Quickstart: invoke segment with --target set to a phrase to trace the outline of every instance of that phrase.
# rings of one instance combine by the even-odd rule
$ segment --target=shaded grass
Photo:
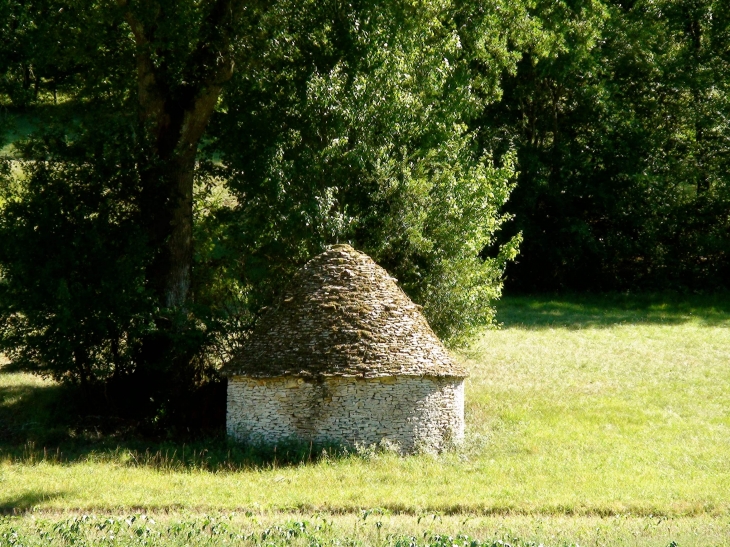
[[[9,450],[21,447],[37,438],[43,439],[44,444],[54,445],[67,439],[69,425],[74,416],[75,401],[69,397],[65,397],[64,389],[53,383],[29,374],[13,373],[1,373],[9,367],[0,363],[0,426],[0,450]]]
[[[122,464],[128,467],[150,468],[159,471],[191,471],[228,472],[312,463],[322,458],[337,458],[347,453],[336,446],[314,445],[307,443],[283,443],[275,447],[251,445],[247,446],[229,442],[221,428],[218,434],[209,432],[207,436],[191,435],[186,438],[165,437],[164,432],[155,430],[153,435],[146,436],[141,432],[136,421],[107,415],[88,415],[81,391],[28,374],[14,371],[11,365],[0,362],[0,461],[10,465],[63,464],[93,463],[104,464]]]
[[[49,446],[35,445],[0,443],[0,506],[7,511],[32,507],[47,510],[124,510],[130,508],[203,511],[220,510],[357,512],[372,507],[410,515],[432,512],[448,515],[561,516],[606,517],[619,515],[704,518],[717,517],[726,523],[730,514],[730,389],[728,296],[667,298],[613,296],[588,298],[509,298],[501,303],[498,317],[505,327],[485,333],[461,358],[472,373],[467,383],[467,441],[463,447],[438,456],[423,455],[405,458],[370,449],[347,455],[293,446],[288,456],[259,453],[215,439],[186,449],[207,450],[204,457],[186,461],[180,442],[147,443],[144,439],[90,435],[64,440],[62,457]],[[26,391],[0,401],[0,416],[33,415],[27,405],[44,392],[53,400],[52,384],[30,386],[27,375],[0,375],[0,386],[29,384]]]
[[[44,102],[22,108],[10,105],[0,105],[0,157],[15,158],[18,154],[15,144],[24,140],[40,128],[45,128],[51,123],[60,124],[64,129],[67,123],[69,129],[67,134],[73,134],[73,125],[85,107],[65,98],[57,104],[50,102]]]
[[[508,297],[498,304],[498,321],[508,328],[536,329],[551,328],[583,329],[588,328],[609,328],[620,325],[679,325],[689,323],[706,326],[730,326],[730,293],[723,292],[711,294],[685,294],[651,293],[629,294],[616,293],[600,294],[572,294]]]
[[[14,107],[0,107],[0,157],[13,157],[15,153],[14,143],[27,137],[37,128],[39,121],[38,115],[33,110],[21,110]]]

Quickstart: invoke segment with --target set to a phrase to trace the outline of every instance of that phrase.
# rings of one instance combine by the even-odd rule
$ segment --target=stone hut
[[[352,445],[369,445],[386,440],[404,452],[417,450],[438,451],[450,442],[458,442],[464,435],[464,379],[467,373],[454,362],[423,316],[419,309],[396,284],[396,280],[370,258],[347,245],[333,245],[302,267],[275,305],[267,310],[240,351],[224,368],[228,377],[227,430],[230,436],[241,441],[273,444],[285,440]]]

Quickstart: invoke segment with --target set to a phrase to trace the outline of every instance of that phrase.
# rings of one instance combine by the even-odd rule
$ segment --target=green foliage
[[[70,148],[84,147],[84,155],[105,159],[92,163],[69,160],[75,151],[67,150],[67,161],[59,161],[58,153],[44,161],[25,162],[25,181],[20,192],[12,193],[13,176],[4,178],[7,201],[0,216],[0,238],[3,242],[0,252],[0,335],[1,347],[18,366],[62,380],[86,383],[110,378],[114,374],[121,374],[133,368],[134,341],[149,328],[150,301],[144,287],[143,269],[146,252],[135,199],[138,188],[127,176],[132,158],[124,142],[109,142],[106,134],[103,139],[80,141]]]
[[[76,412],[117,413],[149,425],[167,426],[188,420],[193,428],[200,426],[200,420],[220,422],[222,402],[211,411],[209,398],[220,393],[210,388],[192,404],[189,393],[216,376],[213,368],[220,363],[213,351],[220,330],[213,311],[198,308],[188,315],[162,309],[148,283],[148,268],[156,251],[149,244],[142,204],[150,188],[143,187],[139,166],[144,156],[125,111],[115,112],[115,100],[86,112],[79,109],[61,110],[42,118],[41,130],[24,143],[15,143],[23,157],[20,173],[5,169],[0,183],[2,211],[0,226],[0,351],[12,359],[14,366],[78,387],[86,408],[76,407]],[[193,362],[182,366],[176,356],[194,354]],[[159,336],[170,325],[173,336]]]
[[[330,0],[247,5],[226,21],[226,33],[217,35],[210,3],[192,2],[129,3],[104,1],[34,0],[0,5],[0,79],[1,102],[21,108],[62,98],[67,117],[53,121],[40,113],[33,123],[41,130],[17,148],[24,172],[3,159],[0,229],[0,343],[20,367],[81,384],[139,375],[160,389],[139,399],[154,399],[158,417],[166,413],[162,386],[169,381],[182,401],[188,388],[210,380],[294,270],[328,244],[348,241],[386,267],[424,311],[438,334],[454,345],[491,320],[506,268],[515,288],[706,287],[726,285],[729,271],[728,224],[729,15],[718,0],[469,2],[454,0],[356,2],[345,5]],[[184,305],[167,307],[159,286],[176,194],[162,188],[178,148],[150,135],[151,116],[140,118],[139,60],[147,57],[171,121],[192,102],[218,65],[214,51],[232,54],[237,66],[218,101],[195,168],[196,190],[192,285]],[[135,24],[150,30],[143,42],[135,41]],[[523,255],[510,267],[523,237]]]
[[[524,232],[523,255],[508,273],[515,289],[676,287],[707,288],[726,285],[730,269],[728,240],[728,154],[727,139],[730,104],[728,100],[728,16],[721,3],[705,0],[681,2],[580,2],[536,3],[532,11],[540,26],[536,43],[523,44],[524,56],[515,75],[504,79],[504,101],[487,109],[478,125],[487,147],[512,141],[518,147],[519,182],[508,209],[516,215],[513,229]]]
[[[249,282],[255,298],[265,301],[302,262],[331,243],[347,241],[369,254],[399,279],[404,288],[423,308],[437,333],[454,342],[492,319],[491,301],[499,297],[503,267],[515,255],[519,238],[511,239],[495,257],[484,260],[479,255],[505,219],[499,210],[508,197],[513,170],[509,158],[498,168],[476,146],[466,124],[484,100],[472,91],[471,57],[461,45],[464,29],[454,28],[455,5],[425,2],[412,6],[396,3],[340,8],[323,1],[315,5],[280,2],[276,22],[260,49],[265,62],[235,76],[210,134],[217,140],[210,145],[221,157],[212,173],[227,180],[238,205],[225,213],[236,218],[227,239],[248,263],[242,274]],[[514,60],[506,54],[487,65],[492,80]]]
[[[0,47],[2,91],[17,107],[63,99],[63,106],[32,110],[36,131],[14,147],[23,172],[3,170],[0,208],[0,347],[18,368],[81,386],[98,408],[119,409],[162,426],[191,422],[190,414],[212,412],[222,421],[220,384],[194,399],[189,394],[217,378],[216,370],[245,337],[261,310],[302,263],[329,244],[347,240],[382,263],[423,308],[438,333],[456,343],[493,318],[492,302],[499,297],[504,266],[516,255],[519,237],[509,239],[489,257],[479,257],[506,218],[500,211],[512,188],[513,156],[497,157],[478,147],[468,123],[486,103],[499,97],[499,76],[517,61],[507,42],[519,34],[500,23],[500,8],[518,21],[520,9],[496,2],[480,9],[448,1],[353,3],[283,1],[233,10],[221,35],[212,3],[161,1],[157,3],[40,0],[5,4],[3,24],[13,39]],[[224,85],[206,138],[179,136],[199,122],[190,106],[209,99],[207,90]],[[188,257],[190,233],[170,228],[185,225],[188,186],[194,174],[197,194],[193,212],[193,250]],[[177,293],[170,292],[170,271],[187,273],[192,259],[192,281]],[[236,61],[231,82],[216,51]],[[473,70],[477,51],[481,70]],[[205,154],[193,155],[200,143]]]
[[[24,108],[48,99],[54,103],[59,100],[58,93],[68,87],[80,84],[80,75],[95,71],[94,67],[85,62],[89,59],[84,49],[85,42],[93,41],[90,35],[79,32],[78,18],[85,16],[84,11],[77,3],[64,0],[5,0],[0,7],[0,33],[3,37],[0,47],[0,104]],[[97,20],[93,29],[86,27],[89,31],[106,34],[101,16]]]

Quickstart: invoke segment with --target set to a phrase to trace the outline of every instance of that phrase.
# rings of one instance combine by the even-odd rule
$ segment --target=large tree
[[[22,67],[31,67],[42,89],[53,65],[70,67],[59,108],[42,111],[36,134],[19,146],[22,185],[14,171],[6,179],[6,205],[3,216],[2,293],[4,344],[18,365],[87,387],[136,375],[138,381],[151,387],[140,399],[160,399],[167,383],[179,399],[207,370],[197,362],[206,329],[192,309],[190,290],[193,259],[193,191],[198,148],[226,82],[231,79],[236,63],[246,63],[249,25],[258,15],[256,3],[233,1],[183,2],[38,0],[30,3],[11,3],[13,43],[20,44],[5,56],[6,82]]]
[[[193,252],[193,197],[194,175],[198,148],[225,85],[232,77],[237,62],[245,62],[241,39],[246,36],[245,21],[249,21],[256,9],[256,3],[243,0],[217,0],[209,2],[136,2],[128,0],[117,0],[134,41],[136,96],[140,127],[149,147],[149,168],[143,171],[143,187],[153,189],[154,195],[142,200],[151,245],[158,251],[151,267],[150,281],[166,307],[172,308],[186,306],[190,289]]]
[[[159,387],[138,400],[160,410],[165,386],[178,386],[178,399],[217,366],[296,267],[331,242],[350,241],[386,265],[423,307],[439,333],[452,340],[491,320],[505,262],[516,253],[517,239],[511,240],[492,258],[479,257],[505,219],[499,211],[511,188],[512,165],[477,147],[467,124],[484,103],[499,98],[499,75],[514,64],[507,21],[520,18],[516,4],[498,1],[479,7],[448,1],[397,2],[280,1],[263,5],[233,1],[84,2],[43,0],[44,4],[23,4],[39,18],[62,12],[65,37],[54,58],[76,60],[54,107],[31,139],[18,145],[24,174],[6,176],[0,226],[0,325],[2,343],[21,367],[90,385],[136,376],[138,385]]]

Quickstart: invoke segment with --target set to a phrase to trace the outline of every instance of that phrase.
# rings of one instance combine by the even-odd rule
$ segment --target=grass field
[[[0,545],[48,546],[80,545],[131,546],[264,545],[268,547],[295,545],[306,547],[327,546],[451,547],[626,546],[684,547],[729,545],[730,525],[715,518],[700,516],[686,518],[539,516],[449,516],[426,514],[417,516],[395,515],[375,510],[352,514],[305,513],[269,514],[252,513],[94,514],[32,514],[21,517],[0,518]]]
[[[423,515],[439,515],[434,524],[450,534],[463,533],[496,541],[509,532],[528,544],[662,544],[730,545],[730,297],[631,297],[617,296],[588,298],[508,298],[498,306],[502,330],[489,331],[460,357],[472,372],[467,384],[467,439],[464,447],[439,456],[424,455],[402,458],[386,452],[369,451],[336,457],[315,457],[293,465],[247,459],[241,452],[218,443],[206,454],[203,446],[152,445],[145,454],[142,445],[105,439],[68,439],[58,430],[59,446],[18,446],[17,439],[48,427],[41,413],[54,409],[55,386],[19,373],[0,374],[0,507],[6,512],[39,511],[55,522],[66,521],[68,511],[129,513],[135,511],[186,512],[250,511],[273,522],[310,518],[319,511],[331,516],[338,533],[320,538],[359,537],[354,531],[362,510],[376,508],[386,516],[391,538],[423,529]],[[25,529],[38,525],[27,516],[12,522]],[[2,442],[3,421],[14,443]],[[243,521],[234,521],[241,530],[254,530]]]

